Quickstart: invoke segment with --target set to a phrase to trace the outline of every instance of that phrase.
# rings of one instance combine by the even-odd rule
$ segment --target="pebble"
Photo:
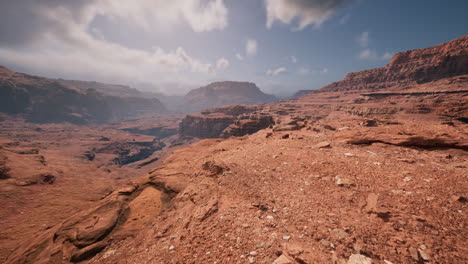
[[[256,251],[252,251],[248,254],[251,256],[257,256],[257,252]]]
[[[348,264],[372,264],[372,259],[360,254],[352,254],[349,259],[347,263]]]
[[[291,238],[291,236],[287,235],[286,235],[282,237],[284,241],[285,240],[290,240]]]
[[[172,244],[169,248],[169,250],[174,250],[175,248]]]
[[[248,257],[249,264],[250,263],[255,263],[255,258],[253,257]]]
[[[275,218],[273,216],[269,215],[265,217],[267,218],[265,219],[272,220]]]
[[[345,156],[349,157],[353,157],[355,155],[351,153],[344,153]]]
[[[405,177],[404,180],[406,182],[408,182],[412,180],[412,178],[410,177]]]

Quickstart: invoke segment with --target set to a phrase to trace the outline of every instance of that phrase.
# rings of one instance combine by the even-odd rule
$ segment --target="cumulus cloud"
[[[328,68],[311,69],[311,68],[302,66],[296,72],[302,75],[313,74],[325,74],[329,72]]]
[[[228,11],[222,0],[175,0],[171,1],[155,0],[141,0],[136,2],[129,0],[92,0],[70,1],[46,0],[23,0],[21,1],[3,1],[0,11],[0,62],[10,65],[17,65],[33,71],[46,72],[50,75],[66,76],[71,74],[76,77],[112,80],[116,82],[141,81],[161,82],[165,78],[173,80],[183,72],[212,75],[215,71],[212,64],[193,57],[182,47],[165,50],[157,46],[150,50],[134,49],[105,39],[99,29],[91,25],[97,17],[102,16],[114,21],[124,22],[145,29],[154,29],[159,27],[170,28],[178,24],[186,24],[195,32],[223,29],[227,24]],[[226,62],[222,61],[221,66],[226,67]]]
[[[361,47],[368,47],[369,43],[369,32],[363,32],[358,36],[357,41]]]
[[[298,25],[296,29],[301,30],[310,25],[314,25],[318,27],[331,17],[335,12],[338,9],[349,3],[354,2],[354,0],[265,0],[265,4],[267,13],[267,27],[270,29],[276,20],[285,24],[290,24],[297,20]]]
[[[249,55],[255,55],[257,52],[258,45],[256,40],[250,39],[246,41],[246,53]]]
[[[223,57],[218,60],[216,66],[217,64],[217,69],[222,70],[224,70],[229,67],[229,61]]]
[[[245,58],[239,53],[235,53],[237,54],[235,55],[238,60],[241,61]]]
[[[388,60],[392,58],[394,54],[390,52],[385,52],[382,57],[383,60]]]
[[[389,52],[384,53],[383,55],[379,55],[375,50],[371,49],[364,49],[359,53],[358,57],[363,60],[388,60],[392,58],[393,54]]]
[[[298,60],[295,56],[291,56],[290,58],[292,63],[294,63],[294,64],[298,62]]]
[[[266,70],[268,71],[265,73],[269,76],[276,76],[287,72],[287,69],[284,67],[280,67],[276,69],[271,70],[273,69]]]
[[[344,25],[347,24],[351,17],[351,15],[349,14],[347,14],[342,17],[341,18],[339,22],[340,25]]]

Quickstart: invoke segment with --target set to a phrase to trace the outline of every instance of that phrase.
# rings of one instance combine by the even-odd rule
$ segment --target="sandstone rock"
[[[372,264],[372,259],[360,254],[352,254],[349,259],[347,263],[348,264]]]
[[[365,211],[368,212],[372,212],[376,210],[378,198],[378,194],[372,193],[370,193],[367,198],[367,202],[365,207]]]
[[[350,186],[354,185],[354,184],[350,178],[338,175],[339,176],[335,176],[335,183],[339,186]]]
[[[205,162],[202,166],[202,169],[210,172],[211,173],[210,176],[216,176],[221,174],[229,169],[225,167],[220,165],[219,165],[212,161],[207,161],[209,162]]]
[[[331,144],[329,142],[325,141],[318,143],[315,147],[320,149],[323,148],[331,148]]]
[[[272,264],[292,264],[296,262],[292,260],[283,254],[275,260]]]

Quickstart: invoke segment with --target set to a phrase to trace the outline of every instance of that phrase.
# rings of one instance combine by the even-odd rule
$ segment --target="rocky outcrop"
[[[350,73],[341,81],[333,83],[321,89],[322,92],[357,90],[376,90],[386,88],[399,86],[403,88],[406,86],[433,81],[454,76],[468,74],[468,34],[452,41],[432,47],[397,53],[391,60],[389,64],[381,68],[372,69],[363,71]]]
[[[185,96],[182,108],[186,111],[191,112],[196,112],[213,107],[234,104],[255,104],[272,102],[276,100],[276,97],[263,93],[254,83],[244,82],[224,81],[226,82],[216,82],[208,85],[191,91]]]
[[[59,82],[55,80],[14,72],[4,67],[0,67],[0,112],[11,114],[22,114],[28,121],[39,123],[53,123],[68,122],[78,124],[84,124],[92,122],[105,122],[111,119],[138,116],[147,113],[160,113],[165,111],[164,105],[157,99],[149,99],[134,97],[122,97],[105,95],[93,89],[82,89]]]
[[[200,138],[215,138],[220,137],[220,135],[224,129],[235,122],[235,117],[223,114],[190,114],[185,117],[180,124],[179,129],[179,134],[183,136],[188,136]]]
[[[224,138],[228,138],[232,136],[242,136],[254,133],[262,129],[267,128],[275,123],[271,115],[265,114],[259,113],[261,114],[253,114],[248,116],[242,117],[233,124],[230,125],[225,129],[221,132],[220,136]]]
[[[227,138],[231,136],[241,136],[254,133],[260,130],[268,127],[274,123],[273,117],[270,115],[256,111],[262,109],[261,106],[235,105],[231,105],[229,106],[219,107],[203,111],[202,114],[190,114],[185,117],[180,124],[179,130],[179,134],[183,136],[190,136],[200,138],[219,138],[217,137]]]
[[[174,195],[173,191],[165,187],[163,182],[145,182],[145,184],[134,184],[113,192],[106,197],[92,208],[74,215],[55,227],[44,232],[18,249],[8,258],[7,263],[74,263],[88,260],[104,249],[112,240],[114,236],[127,232],[135,228],[140,228],[147,224],[143,219],[145,214],[157,215],[166,207]]]

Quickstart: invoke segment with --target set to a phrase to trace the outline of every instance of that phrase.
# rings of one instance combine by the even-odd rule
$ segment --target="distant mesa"
[[[275,96],[264,93],[253,83],[247,82],[223,81],[225,82],[215,82],[200,88],[192,90],[184,97],[182,107],[185,112],[199,112],[202,110],[224,105],[239,104],[249,104],[268,103],[278,100]]]

